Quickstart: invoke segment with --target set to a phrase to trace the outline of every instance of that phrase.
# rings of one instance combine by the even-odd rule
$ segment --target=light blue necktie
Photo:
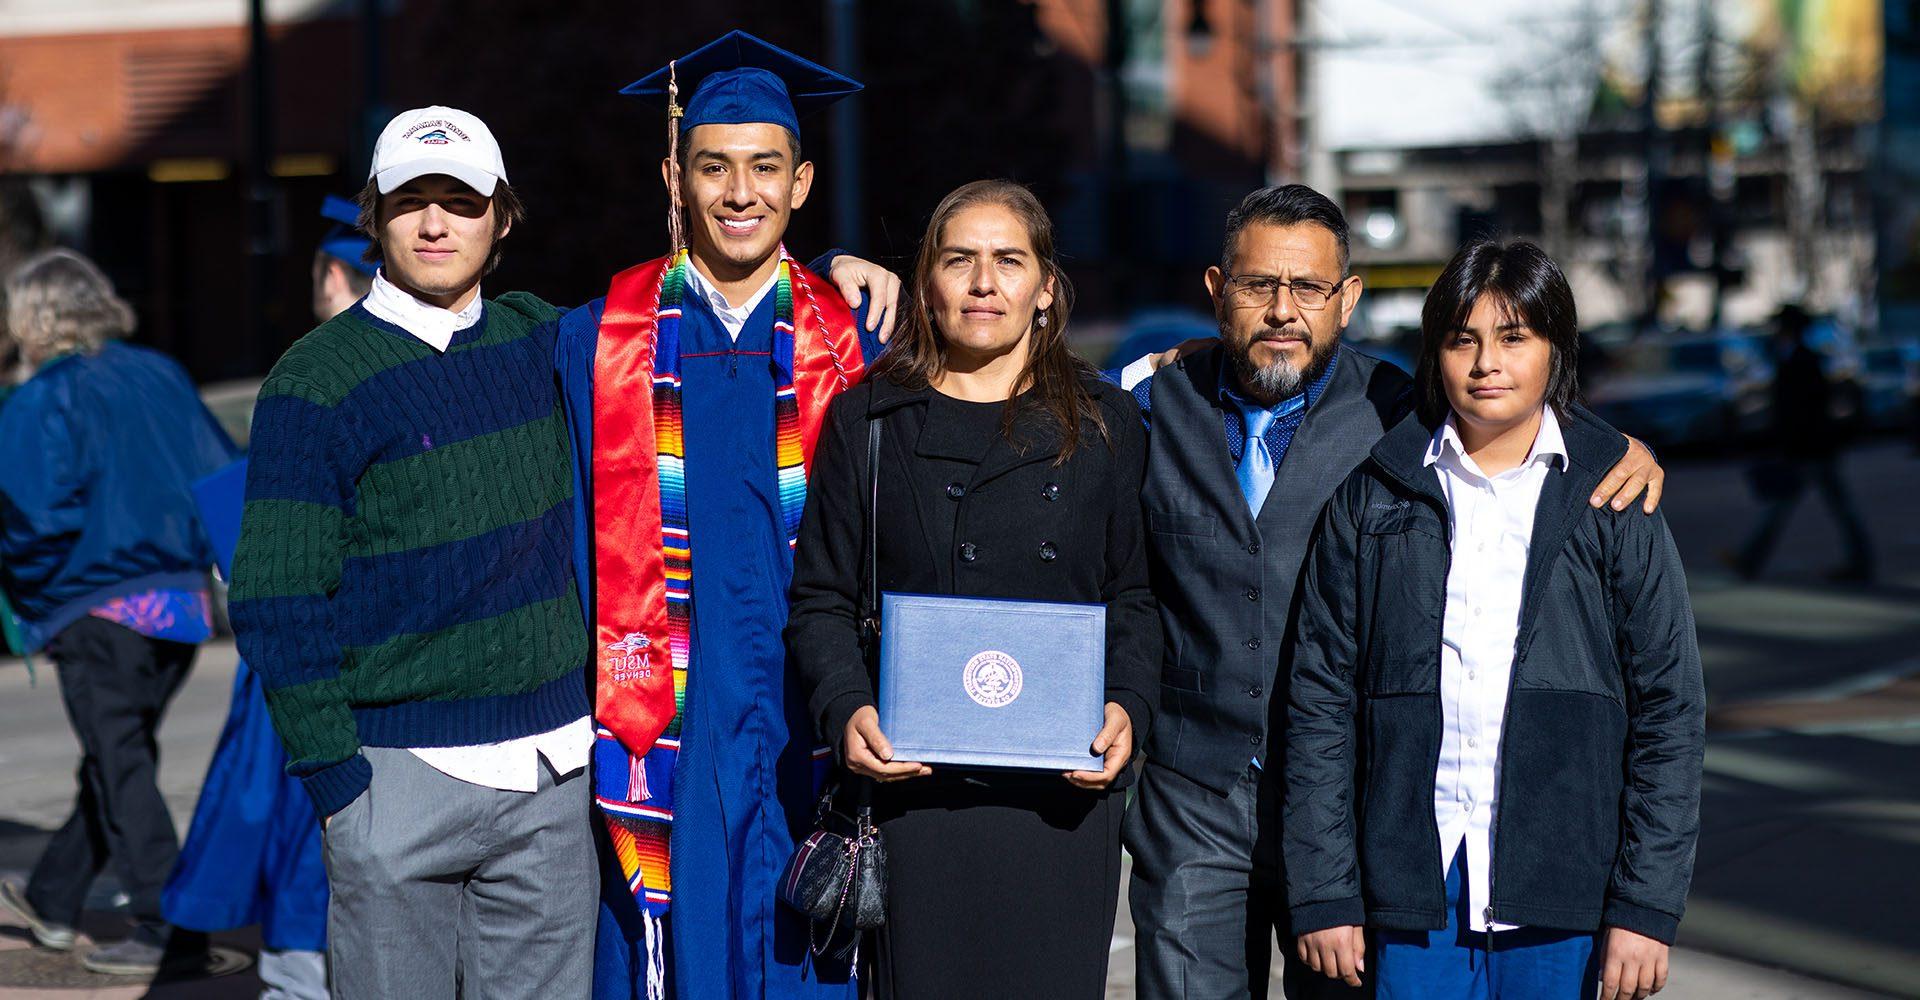
[[[1274,410],[1234,401],[1242,413],[1245,436],[1243,451],[1236,472],[1240,487],[1252,513],[1257,517],[1274,482],[1276,471],[1264,434],[1277,416]]]

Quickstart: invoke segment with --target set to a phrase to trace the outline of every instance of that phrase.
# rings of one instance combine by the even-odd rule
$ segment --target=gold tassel
[[[679,121],[684,112],[677,102],[678,89],[677,82],[676,61],[669,62],[668,115],[669,164],[668,171],[670,198],[669,232],[670,242],[670,258],[675,260],[685,244],[685,239],[678,144]]]

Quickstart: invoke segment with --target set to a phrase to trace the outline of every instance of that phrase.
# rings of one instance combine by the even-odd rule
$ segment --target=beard
[[[1304,366],[1297,366],[1284,356],[1264,365],[1256,364],[1251,355],[1253,348],[1262,338],[1257,334],[1241,343],[1222,330],[1222,339],[1229,346],[1235,373],[1243,389],[1259,401],[1274,402],[1293,396],[1324,373],[1338,344],[1338,336],[1317,337],[1310,329],[1301,328],[1295,335],[1304,340],[1308,348],[1309,356]]]

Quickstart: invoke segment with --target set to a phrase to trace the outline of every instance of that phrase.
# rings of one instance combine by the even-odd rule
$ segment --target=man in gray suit
[[[1152,569],[1166,636],[1162,702],[1135,803],[1124,821],[1124,842],[1134,861],[1129,895],[1136,930],[1137,992],[1142,999],[1267,997],[1274,934],[1287,912],[1278,865],[1277,789],[1270,784],[1267,747],[1284,743],[1269,717],[1285,717],[1285,697],[1272,691],[1284,673],[1295,586],[1316,517],[1333,491],[1390,426],[1412,410],[1407,373],[1344,346],[1339,338],[1362,294],[1362,278],[1348,273],[1348,227],[1338,206],[1303,184],[1256,190],[1228,215],[1222,261],[1205,275],[1221,333],[1219,341],[1130,384],[1152,429],[1145,489]],[[1645,490],[1648,511],[1657,505],[1663,473],[1637,441],[1591,500],[1622,509]],[[1285,987],[1289,997],[1338,995],[1350,989],[1289,962]]]

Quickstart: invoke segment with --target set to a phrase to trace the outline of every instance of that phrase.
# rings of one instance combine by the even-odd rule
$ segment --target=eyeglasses
[[[1294,302],[1300,309],[1317,310],[1325,307],[1333,294],[1344,282],[1332,283],[1308,279],[1297,279],[1290,282],[1272,276],[1258,275],[1230,276],[1226,282],[1229,297],[1235,305],[1245,307],[1267,307],[1274,303],[1282,288],[1290,290]]]

